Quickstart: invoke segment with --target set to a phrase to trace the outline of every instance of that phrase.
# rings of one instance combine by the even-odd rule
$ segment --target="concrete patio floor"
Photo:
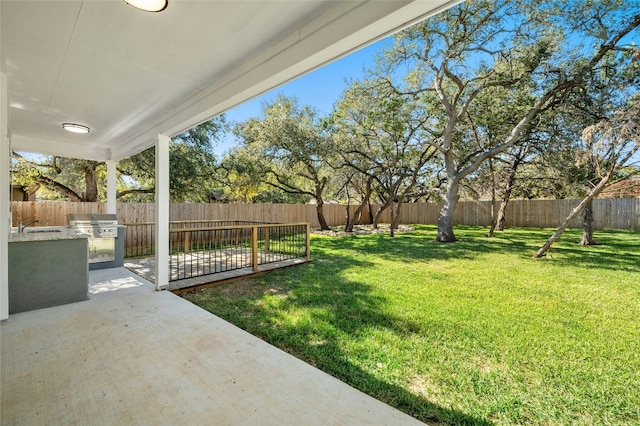
[[[168,291],[156,292],[150,283],[124,268],[91,271],[90,300],[83,302],[12,315],[1,327],[1,425],[12,425],[277,425],[378,424],[399,425],[422,424],[416,420],[372,398],[228,323]]]

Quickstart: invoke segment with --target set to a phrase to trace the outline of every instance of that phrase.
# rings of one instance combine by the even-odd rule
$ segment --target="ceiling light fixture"
[[[153,12],[158,12],[162,11],[166,9],[168,5],[168,0],[123,0],[128,4],[144,11]]]
[[[75,133],[85,134],[90,132],[90,128],[86,126],[78,124],[70,123],[63,123],[62,126],[65,130]]]

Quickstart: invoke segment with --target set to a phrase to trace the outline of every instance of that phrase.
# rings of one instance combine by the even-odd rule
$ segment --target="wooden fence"
[[[183,204],[171,204],[170,221],[201,220],[236,220],[279,223],[308,222],[315,228],[319,227],[315,205],[267,204]],[[506,226],[555,228],[579,202],[579,200],[514,200],[508,205]],[[107,206],[103,203],[37,202],[26,201],[19,202],[12,202],[12,224],[16,227],[19,220],[39,219],[39,226],[54,226],[67,225],[67,213],[104,213]],[[640,198],[594,199],[594,225],[596,229],[622,229],[640,231]],[[488,226],[491,219],[491,203],[487,201],[466,201],[458,203],[454,220],[456,224]],[[408,224],[435,224],[441,207],[440,203],[410,203],[401,205],[400,223]],[[155,222],[155,205],[147,203],[118,203],[117,208],[118,223],[136,223]],[[329,226],[343,225],[345,221],[345,205],[325,204],[324,213]],[[382,215],[382,222],[389,222],[389,211]],[[581,225],[578,220],[573,226]],[[366,211],[363,217],[369,217]],[[379,206],[373,205],[374,211]]]

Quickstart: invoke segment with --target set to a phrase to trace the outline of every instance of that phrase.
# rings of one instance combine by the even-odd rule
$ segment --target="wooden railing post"
[[[256,226],[251,227],[252,232],[251,241],[252,269],[254,272],[258,272],[258,227]]]
[[[187,254],[190,252],[190,232],[185,231],[184,234],[184,253]],[[183,229],[186,229],[188,226],[189,225],[185,222],[183,222]]]

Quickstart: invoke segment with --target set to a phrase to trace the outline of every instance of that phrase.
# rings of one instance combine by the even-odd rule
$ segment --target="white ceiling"
[[[15,150],[99,160],[119,160],[152,146],[159,133],[172,136],[254,97],[408,25],[459,2],[455,0],[379,1],[257,1],[171,0],[167,9],[159,14],[140,11],[120,0],[0,1],[1,72],[7,76],[11,148]],[[78,135],[63,131],[62,122],[85,124],[91,128],[90,134]]]

